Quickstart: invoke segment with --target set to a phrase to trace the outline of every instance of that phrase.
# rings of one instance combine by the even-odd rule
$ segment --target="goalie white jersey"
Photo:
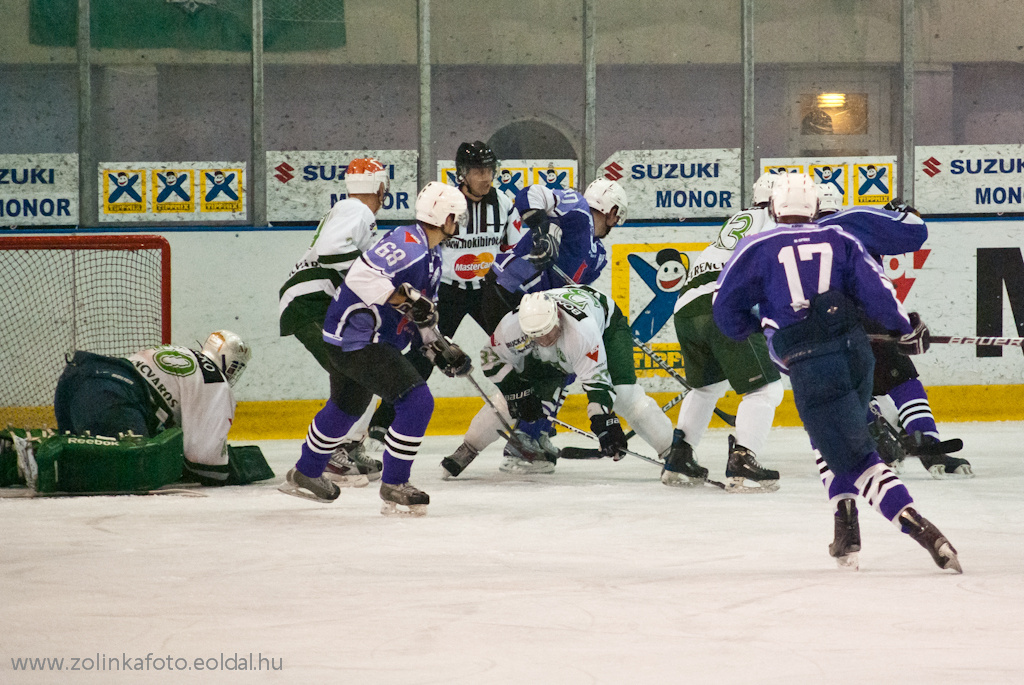
[[[482,364],[485,375],[497,384],[513,369],[520,373],[525,370],[527,357],[531,356],[558,367],[566,373],[576,375],[588,397],[588,413],[592,414],[611,412],[616,394],[612,383],[603,336],[611,320],[613,305],[604,294],[585,286],[569,288],[559,288],[546,291],[547,295],[554,299],[559,309],[559,322],[561,333],[556,343],[548,347],[539,346],[523,332],[518,320],[518,310],[505,315],[481,352]]]
[[[185,458],[190,462],[209,465],[224,465],[228,464],[227,435],[233,421],[236,404],[231,388],[214,362],[201,353],[187,348],[169,345],[140,351],[128,357],[141,377],[147,382],[152,406],[160,423],[160,430],[178,425],[183,432]]]

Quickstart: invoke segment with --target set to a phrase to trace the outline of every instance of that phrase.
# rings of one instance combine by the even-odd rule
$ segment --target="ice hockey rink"
[[[921,513],[937,524],[959,550],[964,575],[939,571],[926,552],[861,502],[862,549],[859,572],[839,571],[827,553],[833,524],[802,429],[776,429],[761,462],[781,470],[781,489],[774,494],[732,495],[710,488],[686,490],[661,486],[657,467],[637,459],[561,462],[552,475],[516,476],[500,473],[498,446],[486,450],[458,480],[442,481],[438,461],[457,446],[459,437],[427,437],[411,480],[432,495],[428,516],[419,519],[382,517],[376,485],[345,491],[329,506],[287,496],[275,490],[297,455],[299,441],[260,442],[278,477],[262,485],[206,490],[207,497],[168,496],[0,499],[1,683],[559,683],[1007,683],[1024,681],[1024,493],[1023,423],[975,423],[942,425],[944,437],[963,437],[977,476],[969,481],[936,481],[914,460],[903,475]],[[698,450],[698,459],[722,478],[727,432],[712,429]],[[15,659],[62,658],[63,671],[14,669]],[[560,435],[556,443],[584,446],[584,437]]]

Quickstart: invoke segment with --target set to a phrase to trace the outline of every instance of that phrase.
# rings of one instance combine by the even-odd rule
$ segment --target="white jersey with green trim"
[[[312,293],[325,293],[332,299],[350,267],[360,255],[373,246],[378,237],[375,216],[366,204],[357,199],[347,198],[337,202],[323,218],[317,228],[311,244],[302,257],[295,265],[280,293],[279,312],[283,314],[289,305],[295,298]]]
[[[604,294],[587,287],[554,288],[545,293],[554,299],[559,309],[559,322],[561,333],[555,344],[542,348],[523,332],[518,319],[518,311],[507,314],[501,321],[481,352],[483,371],[492,382],[498,383],[513,369],[520,373],[524,371],[527,356],[531,356],[576,375],[588,397],[588,415],[611,412],[616,396],[609,371],[603,336],[610,322],[614,306]]]
[[[724,223],[715,242],[706,248],[690,265],[686,279],[674,307],[676,312],[694,303],[694,313],[711,313],[711,296],[714,291],[718,275],[731,257],[740,240],[749,235],[754,235],[775,227],[776,223],[769,215],[767,208],[755,207],[737,213]]]
[[[127,357],[139,374],[149,384],[151,401],[163,427],[182,427],[185,458],[190,462],[209,465],[224,465],[228,463],[227,436],[234,418],[236,403],[231,388],[214,362],[200,352],[177,346],[168,345],[157,348],[143,350]]]

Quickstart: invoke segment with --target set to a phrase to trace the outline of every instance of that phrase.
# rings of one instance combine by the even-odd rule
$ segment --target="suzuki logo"
[[[923,163],[924,173],[930,177],[933,177],[941,172],[940,167],[942,163],[933,157],[931,157]]]
[[[282,183],[286,183],[294,178],[292,172],[296,170],[287,163],[283,162],[274,169],[278,172],[274,177]]]
[[[623,177],[622,173],[623,167],[616,162],[613,162],[605,167],[605,176],[608,180],[617,181]]]

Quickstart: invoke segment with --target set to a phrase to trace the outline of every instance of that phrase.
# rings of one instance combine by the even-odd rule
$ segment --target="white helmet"
[[[843,207],[843,202],[842,197],[835,185],[830,182],[825,184],[818,184],[815,186],[818,199],[818,209],[815,218],[826,216],[840,211]]]
[[[415,213],[417,221],[440,227],[444,225],[449,215],[455,215],[455,220],[461,230],[466,227],[468,220],[468,211],[466,198],[460,190],[444,183],[431,181],[418,194],[415,205]]]
[[[374,158],[358,158],[352,160],[347,169],[345,179],[346,187],[348,195],[361,194],[378,194],[382,184],[385,195],[390,191],[390,178],[386,167],[378,160]]]
[[[622,186],[615,181],[604,178],[598,178],[590,184],[584,192],[584,196],[590,207],[606,214],[610,213],[614,208],[618,207],[618,221],[616,225],[624,223],[628,208],[628,198]]]
[[[805,174],[799,173],[779,174],[773,184],[770,211],[776,219],[783,217],[801,217],[809,220],[814,216],[817,209],[818,199],[814,184],[811,178]]]
[[[235,385],[251,358],[251,349],[237,334],[226,330],[221,330],[211,333],[202,347],[201,352],[216,363],[231,386]]]
[[[553,330],[558,323],[558,308],[554,301],[544,293],[531,293],[525,295],[520,302],[518,315],[520,326],[525,334],[534,338],[543,336]]]
[[[753,185],[752,204],[756,207],[762,207],[767,206],[771,198],[773,184],[778,175],[768,172],[763,172]]]

